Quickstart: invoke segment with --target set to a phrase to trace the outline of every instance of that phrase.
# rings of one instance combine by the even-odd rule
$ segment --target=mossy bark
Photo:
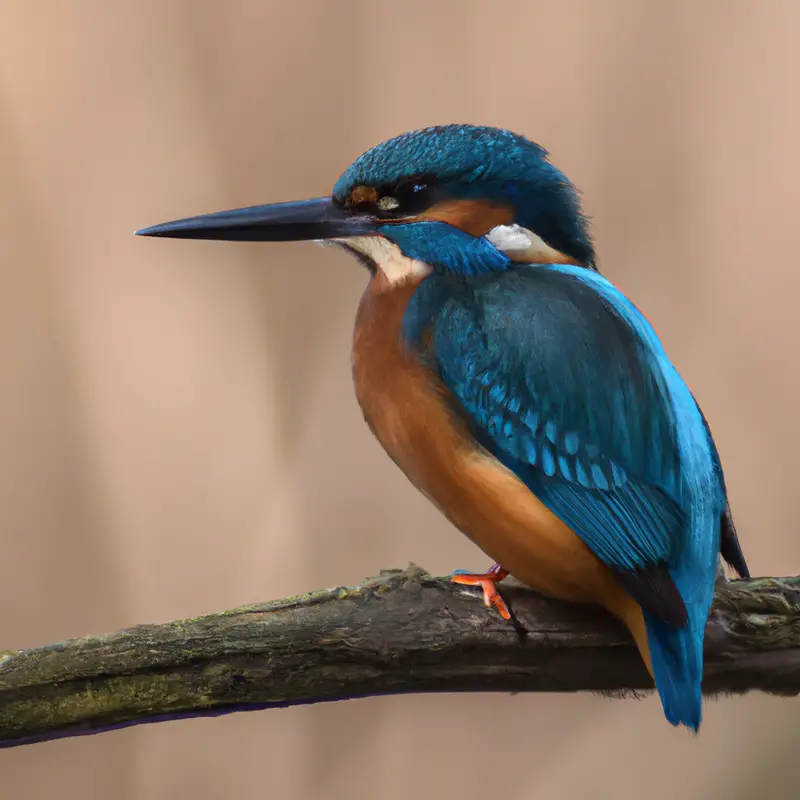
[[[628,693],[652,688],[652,683],[626,631],[602,610],[550,601],[510,580],[500,585],[516,617],[512,625],[484,607],[477,592],[412,568],[388,571],[355,587],[326,590],[195,618],[156,625],[142,625],[110,634],[82,638],[31,650],[0,652],[0,746],[11,746],[162,720],[366,696],[419,692],[499,691],[591,691]],[[761,691],[792,696],[800,692],[800,578],[760,579],[720,583],[706,635],[705,693]]]

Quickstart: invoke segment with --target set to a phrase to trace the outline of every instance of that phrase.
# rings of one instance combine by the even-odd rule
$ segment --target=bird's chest
[[[403,342],[403,320],[408,303],[420,281],[389,285],[379,277],[374,278],[363,296],[356,321],[353,351],[353,372],[357,399],[375,436],[415,486],[433,502],[458,528],[516,577],[543,592],[568,599],[596,600],[611,586],[609,574],[578,537],[554,515],[516,477],[491,456],[483,452],[470,435],[461,416],[453,411],[446,389],[437,378]]]
[[[353,349],[353,373],[356,395],[367,422],[382,446],[418,488],[428,494],[434,472],[439,473],[459,450],[464,450],[465,430],[447,407],[445,390],[436,376],[422,364],[417,355],[405,343],[403,333],[403,318],[409,301],[422,279],[411,279],[399,285],[391,285],[379,275],[371,281],[361,300],[355,326]]]

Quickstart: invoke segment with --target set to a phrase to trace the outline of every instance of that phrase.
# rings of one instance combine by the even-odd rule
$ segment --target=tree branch
[[[166,624],[143,625],[110,634],[76,639],[32,650],[0,652],[0,746],[6,747],[162,720],[385,694],[476,691],[591,691],[631,693],[653,686],[627,632],[603,610],[551,601],[509,580],[501,588],[515,615],[515,626],[483,607],[477,590],[454,585],[414,567],[386,572],[353,588],[336,588]],[[707,694],[759,691],[785,695],[800,694],[800,578],[764,579],[720,583],[707,632],[704,690]]]

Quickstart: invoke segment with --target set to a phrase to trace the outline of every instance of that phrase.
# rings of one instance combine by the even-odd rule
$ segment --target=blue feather
[[[444,222],[432,221],[378,226],[378,232],[391,236],[392,240],[400,246],[403,252],[424,263],[434,264],[437,269],[444,270],[451,274],[467,277],[486,274],[506,269],[512,264],[506,254],[496,248],[484,237],[474,237],[463,231]]]
[[[683,724],[695,731],[699,729],[702,716],[702,635],[690,627],[676,628],[669,626],[645,610],[644,614],[652,665],[656,683],[666,718],[673,725]]]

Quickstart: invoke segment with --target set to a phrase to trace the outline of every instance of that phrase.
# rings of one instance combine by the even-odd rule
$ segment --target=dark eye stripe
[[[421,212],[428,208],[438,199],[434,177],[426,175],[418,175],[403,179],[393,184],[383,184],[379,186],[359,185],[350,190],[345,203],[349,207],[384,218],[402,217]]]

